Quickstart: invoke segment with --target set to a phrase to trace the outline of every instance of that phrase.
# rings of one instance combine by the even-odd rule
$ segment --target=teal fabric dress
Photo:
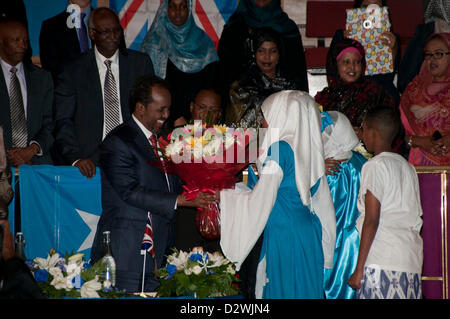
[[[324,288],[327,299],[353,299],[356,291],[347,284],[348,280],[353,273],[356,267],[359,249],[359,237],[356,227],[356,220],[359,216],[359,212],[357,208],[357,201],[360,184],[360,177],[363,164],[367,161],[364,156],[359,153],[353,151],[353,156],[347,161],[340,164],[341,168],[339,172],[336,176],[330,175],[326,175],[334,205],[336,217],[336,242],[332,269],[325,269],[324,274]]]
[[[324,260],[322,246],[322,227],[319,219],[308,207],[303,205],[296,185],[294,155],[292,148],[285,141],[278,141],[279,157],[272,153],[272,148],[277,149],[274,144],[269,148],[266,160],[275,160],[283,171],[283,178],[277,194],[276,200],[264,230],[264,237],[261,251],[260,262],[265,256],[266,262],[266,274],[267,280],[263,290],[262,298],[275,299],[324,299],[323,282],[323,270]],[[319,181],[311,190],[312,196],[319,185]]]

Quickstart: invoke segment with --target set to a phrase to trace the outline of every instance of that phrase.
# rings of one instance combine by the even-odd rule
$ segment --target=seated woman
[[[154,66],[155,74],[169,82],[171,89],[172,103],[170,116],[166,124],[171,127],[179,117],[189,118],[191,100],[193,92],[197,92],[200,87],[215,86],[218,67],[218,56],[213,42],[206,33],[197,26],[192,15],[192,0],[163,0],[159,8],[150,29],[144,39],[140,50],[149,54]]]
[[[420,71],[423,61],[424,61],[423,50],[429,37],[434,33],[450,33],[450,3],[446,0],[430,0],[424,14],[425,23],[418,25],[412,38],[409,42],[403,55],[398,71],[398,86],[399,92],[403,93],[406,87]]]
[[[394,98],[382,87],[376,82],[367,78],[363,71],[366,67],[365,53],[363,47],[358,41],[345,38],[331,46],[327,56],[326,70],[328,86],[316,94],[315,99],[318,103],[322,105],[324,111],[335,110],[344,113],[349,119],[358,137],[361,139],[361,131],[360,126],[365,115],[368,110],[379,106],[386,106],[397,107]]]
[[[253,190],[242,191],[229,189],[216,192],[216,196],[220,197],[221,223],[221,247],[226,257],[237,265],[237,271],[263,231],[264,235],[257,272],[255,289],[257,298],[311,298],[320,299],[324,298],[323,283],[323,267],[331,268],[332,264],[335,239],[336,224],[333,206],[325,174],[320,126],[320,114],[316,103],[307,93],[299,91],[281,91],[270,96],[265,100],[261,108],[264,116],[263,125],[267,130],[262,143],[263,154],[257,160],[259,179]]]
[[[332,269],[325,269],[324,278],[324,291],[327,299],[353,299],[356,291],[347,284],[348,280],[353,273],[356,267],[359,249],[359,238],[356,226],[356,221],[359,215],[357,201],[360,185],[361,168],[367,160],[364,156],[352,150],[360,143],[347,117],[342,113],[335,111],[322,112],[322,139],[324,147],[324,152],[326,175],[333,201],[336,218],[336,242]]]
[[[393,60],[394,64],[394,69],[392,73],[378,74],[368,76],[368,78],[372,79],[377,82],[386,89],[389,94],[394,98],[397,105],[400,101],[400,96],[398,91],[394,83],[394,78],[399,66],[401,58],[401,53],[399,48],[400,36],[391,31],[392,32],[384,32],[382,35],[381,41],[384,45],[389,47],[392,51]],[[387,6],[386,0],[355,0],[354,3],[353,8],[365,8],[371,4],[376,4],[381,7]],[[330,47],[341,40],[349,37],[345,30],[340,29],[335,32],[331,42]]]
[[[284,50],[280,35],[272,29],[268,28],[262,28],[254,31],[252,37],[253,54],[252,61],[248,70],[240,80],[233,83],[230,90],[230,103],[227,108],[226,113],[226,122],[231,125],[233,124],[239,127],[249,128],[251,127],[256,128],[261,126],[262,113],[261,112],[261,105],[265,98],[274,93],[282,90],[293,89],[299,89],[296,82],[281,72],[280,67],[281,62],[284,56]]]
[[[265,27],[274,29],[280,34],[285,50],[286,56],[281,62],[280,68],[282,74],[291,74],[294,79],[299,90],[308,91],[308,82],[306,64],[301,34],[297,25],[282,9],[280,0],[240,0],[236,11],[228,20],[223,29],[218,46],[218,53],[220,60],[220,87],[223,88],[223,96],[228,99],[228,95],[231,84],[242,77],[249,67],[248,63],[252,54],[249,43],[254,30]]]
[[[414,165],[450,165],[450,159],[450,112],[450,33],[433,34],[428,40],[424,52],[424,60],[420,72],[407,87],[402,96],[400,107],[402,122],[406,132],[405,139],[411,148],[409,155],[409,162]]]

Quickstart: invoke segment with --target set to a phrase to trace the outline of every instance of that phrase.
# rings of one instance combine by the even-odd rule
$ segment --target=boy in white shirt
[[[352,288],[357,289],[356,298],[363,299],[418,299],[422,298],[421,285],[421,277],[423,257],[423,244],[420,232],[422,225],[422,212],[419,189],[418,178],[414,168],[402,156],[391,151],[392,142],[400,128],[400,118],[398,112],[391,108],[378,108],[368,112],[363,123],[363,141],[368,151],[372,152],[375,156],[363,165],[361,176],[361,184],[358,200],[358,209],[361,214],[357,221],[357,228],[360,235],[360,246],[358,260],[355,271],[349,280],[349,284]]]

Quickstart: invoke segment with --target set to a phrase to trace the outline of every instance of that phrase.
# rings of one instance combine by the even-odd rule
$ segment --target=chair
[[[325,46],[325,38],[332,38],[336,30],[345,28],[346,16],[346,9],[353,7],[353,1],[330,1],[316,0],[314,1],[307,1],[306,17],[306,36],[318,39],[317,47],[305,49],[305,55],[307,67],[308,69],[315,68],[324,68],[326,64],[326,58],[329,48]]]

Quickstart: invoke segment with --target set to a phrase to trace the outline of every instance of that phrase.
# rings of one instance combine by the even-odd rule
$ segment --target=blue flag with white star
[[[54,248],[60,254],[81,252],[85,254],[85,260],[89,261],[91,248],[102,209],[101,200],[101,188],[100,169],[97,168],[95,177],[89,179],[82,175],[77,167],[44,165],[21,165],[19,171],[21,218],[21,229],[26,239],[25,252],[27,259],[33,259],[37,257],[46,257],[50,249]]]

